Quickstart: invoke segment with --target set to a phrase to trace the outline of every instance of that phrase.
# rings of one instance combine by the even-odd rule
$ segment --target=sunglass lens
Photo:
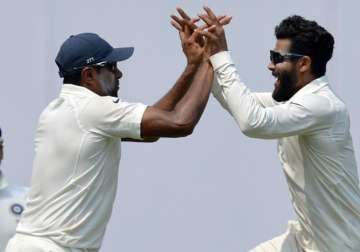
[[[275,51],[271,50],[270,53],[270,59],[272,63],[276,65],[277,64],[283,62],[284,59],[282,55],[279,53]]]

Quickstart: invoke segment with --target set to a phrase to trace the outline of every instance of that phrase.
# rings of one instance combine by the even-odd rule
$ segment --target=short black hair
[[[65,75],[63,81],[64,84],[69,84],[80,85],[81,83],[81,71],[77,71],[71,74]]]
[[[277,39],[289,39],[291,42],[290,52],[309,56],[312,60],[311,69],[313,75],[318,78],[326,73],[326,64],[332,57],[334,45],[334,38],[328,31],[314,21],[307,20],[301,16],[293,15],[281,21],[281,23],[275,27],[275,35]]]

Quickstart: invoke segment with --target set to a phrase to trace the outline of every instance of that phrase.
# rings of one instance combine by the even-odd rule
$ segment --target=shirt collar
[[[98,96],[98,95],[87,88],[86,88],[82,86],[71,84],[66,83],[65,85],[64,83],[61,89],[60,95],[63,94],[72,94],[85,96],[90,97],[94,96]]]
[[[328,79],[326,76],[322,76],[312,81],[304,86],[293,95],[294,96],[290,98],[289,101],[292,101],[296,97],[300,95],[301,97],[301,95],[313,93],[328,85]]]
[[[7,187],[8,185],[8,183],[4,177],[2,172],[0,169],[0,190],[1,190]]]

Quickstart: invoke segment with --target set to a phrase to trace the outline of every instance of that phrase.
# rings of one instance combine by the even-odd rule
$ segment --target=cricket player
[[[25,201],[26,194],[28,189],[25,187],[10,185],[9,186],[0,168],[0,232],[0,252],[4,252],[7,243],[10,238],[14,235],[17,224],[24,209]],[[1,127],[0,130],[0,166],[4,156],[3,148],[4,140],[3,142]]]
[[[152,106],[147,106],[141,103],[130,103],[118,98],[119,80],[122,76],[116,62],[127,60],[133,53],[133,47],[115,48],[95,33],[83,33],[69,37],[62,45],[57,55],[56,60],[63,83],[59,97],[52,101],[40,115],[35,141],[35,155],[31,186],[25,210],[18,226],[16,235],[9,241],[6,252],[98,252],[110,217],[116,192],[122,139],[138,141],[153,141],[160,137],[183,137],[191,134],[205,107],[210,93],[213,80],[213,71],[208,58],[209,54],[206,41],[202,39],[199,32],[190,33],[190,29],[184,24],[179,31],[181,43],[187,60],[187,66],[178,80],[166,95]],[[150,82],[143,85],[154,85]]]
[[[275,29],[276,43],[274,49],[270,51],[270,63],[267,67],[276,79],[273,93],[254,93],[243,83],[228,51],[223,27],[209,8],[205,8],[206,13],[199,16],[210,29],[199,32],[209,39],[209,44],[217,49],[211,53],[210,59],[215,73],[213,91],[214,96],[235,120],[244,134],[253,138],[278,139],[278,153],[289,188],[293,207],[297,216],[297,220],[289,222],[288,230],[283,234],[254,248],[251,252],[360,252],[360,192],[358,175],[350,129],[349,114],[344,103],[332,90],[326,75],[326,65],[332,56],[334,43],[334,38],[329,32],[314,21],[310,21],[298,16],[291,16],[283,20]]]

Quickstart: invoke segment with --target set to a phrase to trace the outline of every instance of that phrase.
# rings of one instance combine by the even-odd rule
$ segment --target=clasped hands
[[[180,16],[171,15],[172,20],[171,21],[172,26],[178,30],[179,32],[182,48],[187,60],[188,65],[197,65],[204,61],[208,60],[210,56],[222,51],[227,51],[227,44],[223,26],[228,25],[233,17],[225,15],[220,16],[216,16],[212,10],[208,7],[204,7],[205,13],[199,14],[197,18],[192,18],[182,9],[178,7],[177,10]],[[201,20],[205,23],[199,27],[196,23]]]

